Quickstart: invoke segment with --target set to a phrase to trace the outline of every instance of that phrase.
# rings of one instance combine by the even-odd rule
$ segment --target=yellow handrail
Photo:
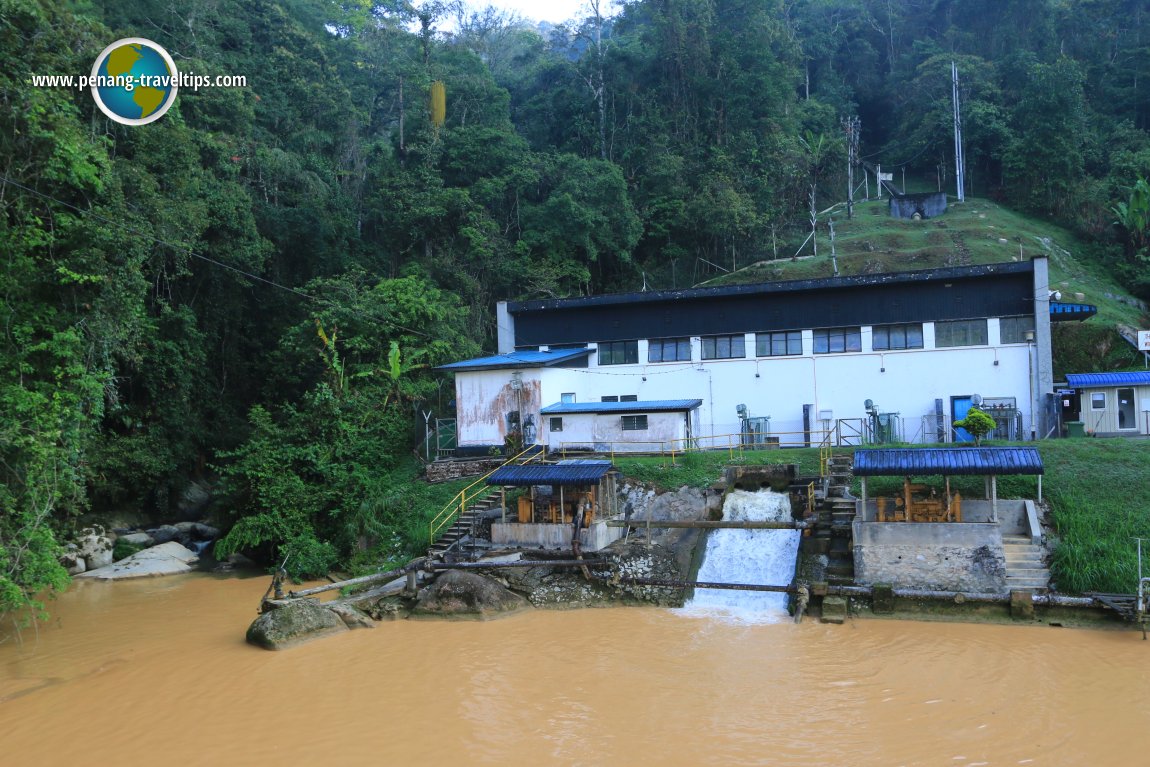
[[[607,443],[599,442],[603,449],[591,452],[609,455],[614,458],[616,453],[627,452],[645,452],[665,456],[669,454],[673,464],[678,455],[693,452],[702,452],[727,449],[730,457],[734,458],[734,450],[753,451],[766,448],[765,444],[745,444],[743,439],[746,435],[742,433],[730,433],[661,440],[620,440]],[[775,432],[767,436],[778,438],[778,442],[770,445],[781,447],[801,447],[812,443],[814,439],[819,439],[820,458],[830,453],[830,432],[811,430],[813,431]],[[567,457],[568,450],[585,452],[594,446],[587,441],[566,441],[551,445],[552,451],[558,451],[562,457]],[[631,450],[621,450],[619,446],[630,446]],[[794,436],[795,440],[789,441],[783,438]]]
[[[468,504],[478,496],[478,492],[469,496],[468,491],[482,483],[496,471],[515,462],[529,452],[537,451],[521,463],[526,464],[544,455],[543,447],[532,445],[511,458],[459,491],[429,523],[429,545],[434,544],[437,534],[443,529],[454,522],[457,516],[463,512]]]

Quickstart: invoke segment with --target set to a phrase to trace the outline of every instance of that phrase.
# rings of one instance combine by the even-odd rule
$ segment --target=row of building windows
[[[935,322],[935,348],[988,345],[988,328],[986,319]],[[922,323],[875,326],[871,329],[873,351],[924,349],[924,336]],[[861,326],[848,327],[817,329],[813,331],[813,354],[862,352]],[[755,355],[759,357],[782,356],[797,356],[803,353],[801,330],[755,333]],[[745,334],[705,336],[701,339],[701,360],[738,359],[746,357]],[[691,346],[689,337],[650,340],[648,347],[648,363],[691,361]],[[638,364],[638,340],[599,343],[599,365]],[[1001,344],[1023,343],[1033,339],[1034,325],[1033,316],[1000,318]]]

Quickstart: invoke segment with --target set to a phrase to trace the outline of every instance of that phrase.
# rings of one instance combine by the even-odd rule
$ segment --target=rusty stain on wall
[[[536,378],[523,377],[521,389],[517,392],[512,386],[512,378],[509,372],[502,376],[506,381],[492,393],[493,380],[484,376],[466,382],[467,391],[464,391],[463,377],[457,377],[457,417],[459,421],[459,435],[482,434],[487,438],[477,440],[467,439],[465,443],[502,443],[508,435],[507,413],[520,410],[521,423],[529,416],[534,416],[537,439],[540,430],[541,382]]]

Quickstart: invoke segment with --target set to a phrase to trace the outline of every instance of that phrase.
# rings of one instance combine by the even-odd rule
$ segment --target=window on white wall
[[[935,322],[935,339],[936,347],[944,347],[988,345],[987,319],[977,319],[975,320],[947,321]]]
[[[602,342],[598,343],[598,364],[603,365],[626,364],[637,364],[638,358],[638,340]]]
[[[649,341],[649,362],[654,363],[664,362],[691,361],[691,350],[689,338],[673,338],[671,339],[659,339]]]
[[[627,415],[621,417],[621,428],[625,431],[642,430],[644,431],[648,429],[647,415]]]
[[[1034,333],[1035,327],[1034,318],[1030,316],[1023,316],[1019,317],[1005,317],[1000,319],[1000,341],[1004,344],[1027,343],[1026,333]]]
[[[861,327],[843,327],[837,328],[817,329],[813,331],[814,353],[821,354],[851,352],[861,352]]]
[[[1106,394],[1102,392],[1091,393],[1091,408],[1094,410],[1102,410],[1106,408]]]
[[[876,326],[872,327],[872,348],[876,351],[915,349],[923,349],[923,329],[921,323]]]
[[[780,332],[765,332],[756,334],[756,356],[786,356],[802,354],[802,336],[801,331],[784,331]]]
[[[571,404],[576,402],[576,393],[561,393],[561,403],[567,404]]]
[[[702,359],[722,359],[745,358],[745,338],[743,334],[731,335],[709,336],[701,338],[702,354]]]
[[[560,417],[551,417],[549,420],[549,426],[550,432],[563,432],[563,419]]]

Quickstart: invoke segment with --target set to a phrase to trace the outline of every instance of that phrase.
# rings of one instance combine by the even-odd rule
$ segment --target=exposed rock
[[[118,540],[137,546],[150,547],[155,545],[156,541],[148,534],[144,532],[137,532],[119,536]]]
[[[180,535],[180,531],[175,526],[169,525],[163,525],[157,528],[148,530],[147,534],[151,536],[156,545],[166,543],[176,540]]]
[[[439,576],[432,584],[421,591],[417,602],[412,612],[412,617],[433,617],[479,619],[486,619],[514,613],[531,607],[526,599],[512,592],[492,579],[472,572],[454,570]]]
[[[111,538],[106,535],[104,528],[97,526],[85,528],[77,541],[77,553],[85,562],[85,569],[90,570],[106,566],[112,563],[112,555],[113,543]]]
[[[140,551],[113,564],[96,569],[90,569],[79,576],[107,580],[114,580],[185,573],[192,571],[192,566],[198,559],[196,554],[180,544],[173,541]]]
[[[197,522],[193,524],[192,533],[196,540],[206,541],[218,539],[221,533],[218,528],[203,523]]]
[[[292,603],[265,613],[255,620],[248,629],[246,636],[247,642],[269,650],[279,650],[294,646],[303,642],[348,630],[347,624],[335,612],[312,600],[298,600]]]
[[[69,551],[60,557],[60,563],[66,568],[68,575],[77,575],[86,571],[86,560],[75,551]]]
[[[208,481],[198,480],[189,483],[183,491],[176,505],[178,517],[183,520],[194,520],[201,517],[203,512],[212,499],[213,493],[213,487]]]
[[[375,628],[375,623],[368,616],[356,608],[350,605],[341,603],[335,603],[327,606],[327,607],[339,617],[349,629],[368,628]]]

